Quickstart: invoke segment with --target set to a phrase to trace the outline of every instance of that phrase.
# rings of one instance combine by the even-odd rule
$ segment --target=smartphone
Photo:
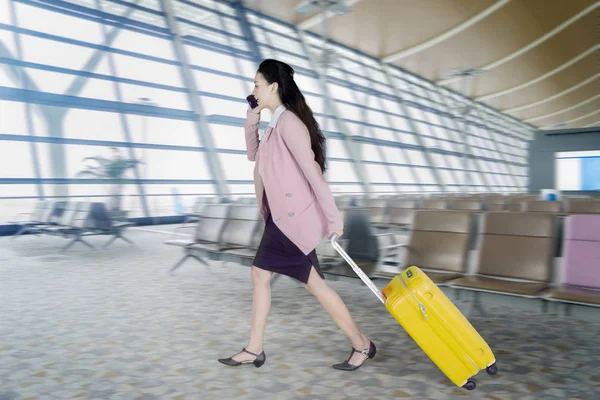
[[[257,107],[258,107],[258,102],[254,95],[250,94],[246,99],[248,102],[251,108],[253,109]]]

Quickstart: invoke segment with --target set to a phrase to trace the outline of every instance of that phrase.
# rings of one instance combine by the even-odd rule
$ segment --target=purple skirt
[[[313,265],[317,272],[324,279],[315,250],[306,255],[277,227],[269,213],[264,232],[254,260],[253,265],[259,268],[288,276],[294,278],[303,283],[307,283]]]

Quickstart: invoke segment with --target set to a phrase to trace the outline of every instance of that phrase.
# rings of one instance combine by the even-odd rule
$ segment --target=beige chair
[[[442,199],[424,199],[426,200],[422,200],[420,206],[419,204],[419,209],[426,210],[443,210],[447,209],[447,201]]]
[[[464,277],[452,282],[453,287],[466,289],[478,292],[488,292],[505,294],[530,298],[538,297],[541,292],[548,288],[551,278],[555,238],[556,216],[548,214],[528,213],[516,212],[512,213],[498,212],[493,212],[482,215],[479,237],[479,254],[477,262],[475,275]],[[476,295],[476,307],[483,312]]]
[[[521,202],[521,212],[530,212],[553,213],[561,213],[561,203],[557,201],[550,201],[534,200],[529,201]]]
[[[406,251],[402,266],[407,267],[413,265],[423,269],[434,282],[441,284],[460,277],[466,272],[468,256],[468,249],[471,226],[472,213],[464,211],[442,210],[416,210],[409,241],[405,247]]]
[[[413,221],[416,207],[416,202],[413,200],[394,200],[389,203],[388,214],[388,224],[393,227],[406,228],[410,227]]]
[[[455,210],[475,211],[479,211],[482,210],[482,205],[481,201],[477,200],[468,200],[465,199],[461,200],[453,200],[450,205],[450,209]]]
[[[595,199],[592,198],[588,199],[567,199],[567,212],[570,214],[600,214],[600,199]]]

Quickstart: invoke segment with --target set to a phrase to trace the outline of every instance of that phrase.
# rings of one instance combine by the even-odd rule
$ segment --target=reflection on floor
[[[350,344],[318,303],[301,285],[287,278],[278,279],[273,286],[272,310],[266,332],[267,363],[260,369],[248,366],[233,368],[219,364],[216,358],[229,356],[246,345],[251,309],[251,286],[248,267],[212,263],[209,269],[190,259],[174,278],[167,275],[168,268],[181,256],[180,249],[162,245],[166,236],[133,230],[127,234],[138,244],[134,248],[122,242],[105,251],[91,251],[80,246],[63,255],[57,253],[64,240],[45,237],[0,238],[0,399],[233,399],[389,399],[393,398],[444,399],[597,399],[600,391],[600,322],[560,318],[506,307],[490,307],[490,316],[471,318],[474,325],[488,341],[497,355],[500,373],[493,378],[483,373],[476,377],[478,387],[473,393],[453,386],[429,360],[360,281],[329,281],[347,303],[356,321],[378,346],[378,356],[356,372],[341,372],[329,366],[344,359],[350,353]]]

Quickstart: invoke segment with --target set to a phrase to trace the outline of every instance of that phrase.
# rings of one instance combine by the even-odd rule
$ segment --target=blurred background
[[[112,399],[313,398],[520,399],[599,399],[600,372],[600,115],[599,0],[0,0],[0,400],[66,398]],[[453,385],[377,301],[326,239],[316,249],[327,282],[338,291],[361,326],[383,351],[360,379],[335,372],[329,365],[347,356],[348,340],[297,281],[273,278],[273,308],[267,329],[269,362],[260,370],[224,371],[216,358],[229,357],[246,343],[252,304],[251,266],[265,226],[254,200],[253,163],[247,160],[243,126],[258,64],[269,57],[283,61],[295,68],[295,78],[327,138],[328,169],[325,176],[346,224],[341,243],[380,290],[407,266],[418,265],[456,303],[496,353],[500,374],[490,378],[481,373],[475,393]],[[261,114],[263,130],[271,117],[267,109]]]
[[[242,126],[257,64],[264,58],[276,58],[294,66],[297,80],[328,138],[329,171],[326,176],[334,193],[372,194],[449,192],[519,193],[553,187],[554,177],[549,175],[542,188],[532,182],[527,150],[538,129],[579,129],[598,125],[598,84],[597,1],[394,0],[334,1],[260,0],[241,1],[173,0],[110,1],[106,0],[0,0],[0,224],[33,207],[36,200],[66,198],[109,202],[110,194],[121,194],[121,206],[136,218],[175,215],[192,206],[198,196],[240,197],[253,195],[252,164],[246,160]],[[101,163],[88,157],[131,160],[117,176],[78,174]],[[582,190],[572,176],[560,182],[564,189]],[[115,186],[115,177],[125,178]]]

